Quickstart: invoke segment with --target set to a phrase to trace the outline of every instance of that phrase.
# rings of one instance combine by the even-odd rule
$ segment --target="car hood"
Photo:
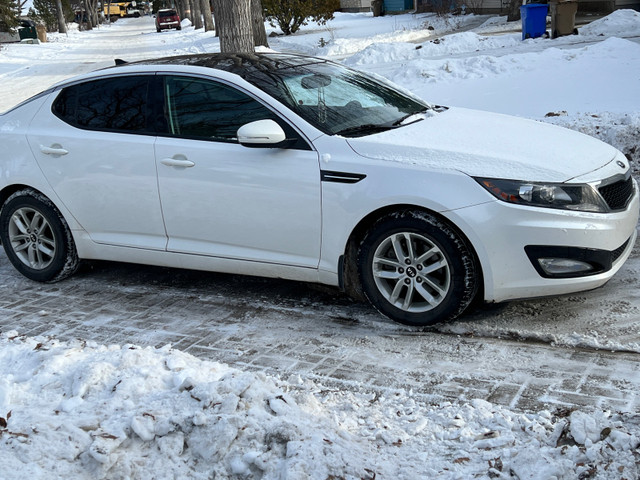
[[[439,113],[428,112],[423,119],[399,128],[364,137],[346,139],[350,146],[359,155],[370,158],[411,164],[436,169],[453,169],[472,176],[514,179],[532,181],[563,182],[596,170],[613,160],[617,151],[612,147],[596,139],[580,133],[545,123],[504,115],[458,108],[450,108]]]

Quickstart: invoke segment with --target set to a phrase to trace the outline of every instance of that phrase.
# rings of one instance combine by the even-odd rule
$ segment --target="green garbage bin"
[[[555,38],[566,35],[577,34],[578,32],[575,26],[575,17],[578,6],[577,0],[567,0],[565,1],[554,1],[550,2],[551,28],[551,37]]]
[[[27,20],[22,20],[19,29],[18,27],[18,32],[20,40],[29,39],[37,39],[38,37],[35,23]]]

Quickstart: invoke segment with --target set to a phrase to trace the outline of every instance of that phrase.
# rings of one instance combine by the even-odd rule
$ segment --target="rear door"
[[[32,122],[28,134],[28,141],[42,171],[62,202],[95,242],[113,245],[131,246],[163,250],[166,246],[166,236],[160,207],[154,149],[155,135],[150,120],[150,87],[154,75],[132,75],[112,77],[69,86],[46,102]]]

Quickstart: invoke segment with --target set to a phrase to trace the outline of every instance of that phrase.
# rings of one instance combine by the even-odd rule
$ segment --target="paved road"
[[[58,284],[37,284],[22,277],[11,268],[4,254],[0,254],[0,331],[16,330],[21,334],[54,336],[61,339],[79,338],[106,344],[114,343],[159,346],[169,343],[196,356],[226,363],[240,368],[279,375],[292,380],[312,378],[330,388],[364,389],[388,395],[403,388],[428,401],[483,399],[521,411],[589,405],[635,412],[640,406],[640,366],[638,354],[562,347],[535,341],[519,341],[491,336],[458,335],[450,332],[412,330],[390,322],[363,304],[355,303],[336,292],[293,282],[99,262],[88,264],[75,276]],[[471,317],[481,322],[499,319],[507,307],[482,310]],[[530,310],[531,321],[538,315]]]

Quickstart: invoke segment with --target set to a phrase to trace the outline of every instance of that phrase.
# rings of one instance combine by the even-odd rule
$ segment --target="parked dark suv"
[[[157,32],[161,32],[161,30],[166,29],[170,29],[174,28],[181,31],[180,17],[175,9],[162,9],[157,12],[155,21],[156,25]]]

